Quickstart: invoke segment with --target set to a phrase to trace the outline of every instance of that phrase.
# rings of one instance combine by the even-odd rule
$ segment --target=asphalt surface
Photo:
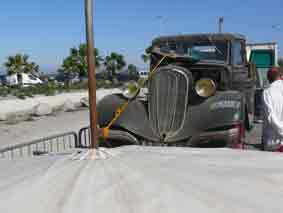
[[[253,129],[249,132],[247,132],[246,137],[247,141],[250,143],[256,144],[261,143],[262,129],[262,124],[260,123],[254,123],[253,125]]]
[[[0,122],[0,148],[6,147],[8,145],[12,145],[17,144],[24,143],[41,138],[72,131],[78,132],[80,128],[85,127],[89,125],[89,110],[81,110],[83,111],[68,112],[64,112],[56,114],[56,116],[37,117],[35,121],[30,121],[20,122],[16,124],[10,125],[5,124]]]
[[[224,148],[216,149],[207,149],[168,147],[149,147],[128,146],[106,150],[102,159],[91,159],[92,155],[84,151],[80,154],[49,156],[39,157],[9,161],[0,159],[0,212],[11,213],[88,213],[99,212],[108,213],[119,212],[124,213],[193,212],[200,213],[207,212],[212,213],[217,212],[221,213],[246,212],[252,213],[271,212],[283,212],[283,158],[283,154],[254,151],[233,150]]]

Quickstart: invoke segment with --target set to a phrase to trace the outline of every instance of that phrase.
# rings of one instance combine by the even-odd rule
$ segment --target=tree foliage
[[[143,63],[148,63],[150,60],[150,54],[145,53],[141,55],[141,59],[145,62]]]
[[[58,69],[59,74],[64,78],[65,82],[70,83],[70,80],[77,76],[82,77],[86,76],[87,72],[87,48],[86,44],[82,44],[78,46],[80,47],[75,47],[71,48],[68,56],[64,59],[60,69]],[[125,68],[127,64],[123,55],[115,52],[112,52],[104,58],[100,54],[98,49],[95,49],[94,52],[96,59],[96,67],[101,69],[100,70],[104,72],[97,72],[97,76],[100,78],[107,79],[112,81],[117,79],[117,72],[121,71]],[[134,64],[129,64],[128,69],[128,73],[138,79],[138,69]]]
[[[82,76],[86,76],[87,74],[88,69],[87,60],[87,45],[85,44],[80,44],[78,48],[76,47],[71,48],[70,51],[69,56],[64,59],[60,69],[58,71],[62,73],[64,73],[65,76],[72,77],[77,75]],[[96,59],[96,66],[98,69],[103,61],[103,59],[99,54],[99,50],[95,48],[94,50],[94,54]]]
[[[283,67],[283,58],[279,58],[278,61],[278,65],[281,67]]]
[[[16,55],[8,57],[6,62],[4,64],[5,69],[6,67],[7,73],[8,75],[24,73],[39,73],[39,65],[38,65],[34,62],[30,62],[29,60],[29,56],[25,54],[16,54]]]
[[[114,80],[113,79],[118,71],[122,70],[126,65],[126,62],[123,55],[113,52],[111,54],[105,57],[104,64],[106,70],[108,74],[110,80]]]
[[[138,79],[139,75],[137,66],[133,65],[134,64],[129,64],[127,70],[128,68],[128,72],[130,76],[134,78],[137,77]]]

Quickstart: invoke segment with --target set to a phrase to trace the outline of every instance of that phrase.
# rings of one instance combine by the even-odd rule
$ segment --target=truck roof
[[[180,35],[166,36],[162,36],[155,39],[154,39],[152,43],[155,44],[166,42],[175,41],[192,41],[207,40],[209,36],[213,41],[222,41],[241,40],[246,40],[245,36],[241,35],[242,34],[230,33],[202,33],[200,34],[194,34]]]
[[[277,42],[260,42],[256,43],[247,43],[246,46],[252,46],[250,47],[257,46],[264,46],[262,45],[269,46],[273,46],[277,45]]]

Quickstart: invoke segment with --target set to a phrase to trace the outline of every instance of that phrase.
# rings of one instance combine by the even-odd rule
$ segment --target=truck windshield
[[[203,41],[204,42],[190,43],[167,43],[159,46],[160,50],[165,52],[175,53],[179,55],[198,58],[201,60],[209,60],[226,61],[227,57],[227,43],[223,42]]]

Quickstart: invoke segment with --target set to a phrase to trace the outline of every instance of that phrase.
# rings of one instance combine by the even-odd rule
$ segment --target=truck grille
[[[149,118],[153,129],[160,138],[164,140],[168,137],[175,135],[181,129],[186,118],[187,107],[188,103],[189,83],[188,75],[184,71],[174,68],[163,68],[156,72],[150,81],[149,88]]]

